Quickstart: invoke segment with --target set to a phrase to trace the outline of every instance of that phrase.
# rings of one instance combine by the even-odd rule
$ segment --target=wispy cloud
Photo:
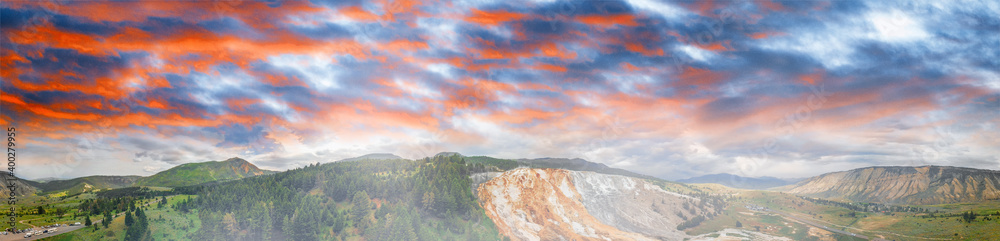
[[[445,151],[513,158],[555,156],[580,158],[670,179],[721,171],[745,175],[806,176],[832,170],[873,165],[955,165],[1000,169],[999,133],[1000,105],[1000,5],[987,2],[966,3],[760,0],[738,2],[684,1],[537,1],[515,4],[499,1],[385,1],[363,2],[322,1],[102,2],[18,1],[2,3],[0,61],[2,88],[0,124],[17,127],[25,145],[22,174],[27,177],[68,177],[98,174],[149,174],[176,164],[241,156],[266,168],[282,169],[376,152],[391,152],[413,159]]]

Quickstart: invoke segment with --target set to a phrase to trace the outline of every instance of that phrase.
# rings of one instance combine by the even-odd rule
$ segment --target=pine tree
[[[295,231],[294,226],[291,220],[287,215],[283,219],[283,225],[282,230],[285,236],[290,237],[292,237]]]
[[[92,222],[90,218],[89,217],[88,215],[85,219],[85,221],[84,225],[87,226],[91,226],[92,224]]]
[[[970,223],[976,219],[977,218],[977,214],[973,212],[969,211],[962,214],[962,218],[964,222]]]
[[[125,215],[124,222],[126,226],[130,226],[133,224],[134,220],[131,212],[127,211],[126,210]]]
[[[148,221],[145,215],[143,210],[140,208],[135,208],[135,216],[132,220],[132,225],[128,226],[126,230],[126,234],[125,239],[126,241],[135,240],[135,241],[146,240],[150,238],[148,226]],[[126,216],[126,221],[131,217],[127,211]]]
[[[261,216],[257,219],[260,223],[258,229],[260,233],[259,240],[271,240],[272,235],[271,234],[273,228],[272,225],[272,218],[270,215],[270,208],[265,206],[262,210],[263,210]]]
[[[366,191],[356,192],[352,200],[353,205],[352,213],[354,220],[356,224],[362,224],[359,226],[364,226],[371,213],[372,206],[371,208],[370,198]]]
[[[113,221],[112,216],[109,212],[105,212],[105,214],[102,222],[102,226],[105,228],[107,228],[109,224],[109,223]]]

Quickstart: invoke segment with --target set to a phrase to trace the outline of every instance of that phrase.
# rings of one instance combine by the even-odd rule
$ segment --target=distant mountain
[[[548,168],[563,169],[577,171],[590,171],[598,173],[609,174],[633,177],[648,179],[661,180],[661,179],[646,175],[636,173],[621,169],[609,167],[604,164],[592,162],[578,158],[538,158],[534,159],[521,159],[515,160],[522,164],[535,168]]]
[[[368,154],[361,156],[343,159],[339,161],[343,162],[355,161],[370,160],[390,160],[405,159],[403,158],[398,156],[390,153],[375,153],[371,154]]]
[[[755,189],[760,190],[792,184],[801,179],[791,179],[789,180],[772,177],[746,177],[730,174],[721,173],[719,174],[713,174],[678,180],[676,182],[689,183],[715,183],[735,188],[748,189]]]
[[[105,189],[128,187],[134,184],[142,176],[87,176],[83,177],[65,180],[52,180],[44,182],[34,182],[30,184],[35,187],[42,193],[56,193],[65,191],[66,196],[84,192]]]
[[[455,152],[442,152],[435,155],[434,158],[456,155],[461,157],[469,164],[481,164],[500,168],[494,171],[501,171],[513,169],[519,167],[542,168],[563,169],[575,171],[587,171],[599,173],[625,176],[662,181],[662,179],[621,169],[609,167],[604,164],[592,162],[578,158],[552,158],[548,157],[544,158],[526,159],[527,158],[517,159],[509,159],[497,158],[486,156],[465,156]]]
[[[433,157],[444,157],[456,155],[459,156],[463,157],[465,156],[461,154],[456,152],[441,152],[437,154]]]
[[[51,181],[65,180],[64,179],[53,177],[49,177],[47,178],[35,179],[31,180],[31,181],[39,183],[43,183]]]
[[[1000,199],[1000,171],[944,166],[928,166],[912,167],[890,166],[881,166],[855,169],[847,171],[829,173],[807,179],[794,185],[778,188],[791,193],[822,198],[840,199],[862,202],[902,204],[934,204],[968,202],[975,202]]]
[[[241,158],[231,158],[225,161],[213,161],[197,163],[186,163],[155,174],[148,177],[143,177],[136,181],[134,186],[180,187],[216,181],[223,181],[239,179],[247,177],[270,174],[274,171],[263,170]]]

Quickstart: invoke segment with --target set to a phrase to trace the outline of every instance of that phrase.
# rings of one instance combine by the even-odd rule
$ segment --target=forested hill
[[[471,164],[483,164],[494,169],[489,171],[503,171],[513,169],[519,167],[563,169],[577,171],[589,171],[599,173],[626,176],[652,180],[663,181],[662,179],[621,169],[609,167],[603,164],[592,162],[578,158],[547,158],[525,159],[505,159],[486,156],[474,156],[466,157],[462,156]],[[451,156],[449,155],[461,156],[459,153],[447,152],[436,155],[439,156]]]
[[[273,171],[263,170],[241,158],[231,158],[224,161],[214,161],[195,163],[186,163],[155,174],[148,177],[143,177],[135,181],[135,186],[181,187],[216,181],[222,181],[233,180],[253,176],[263,175],[273,173]]]
[[[391,160],[404,159],[404,158],[388,153],[371,153],[373,154],[368,154],[361,156],[343,159],[339,161],[343,162],[355,161],[376,160]]]
[[[367,240],[500,240],[499,232],[472,195],[469,174],[475,167],[466,164],[462,157],[454,155],[415,160],[371,160],[359,162],[338,162],[309,166],[271,175],[252,177],[205,187],[196,193],[198,197],[187,203],[182,204],[180,209],[185,211],[197,209],[202,226],[192,239],[202,240],[338,240],[363,237]]]

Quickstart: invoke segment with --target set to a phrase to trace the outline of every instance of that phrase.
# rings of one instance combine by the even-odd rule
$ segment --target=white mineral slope
[[[478,196],[487,214],[494,222],[500,232],[514,240],[654,240],[640,234],[623,231],[602,223],[589,214],[580,199],[581,197],[570,179],[570,171],[558,169],[533,169],[521,168],[505,172],[479,186]]]
[[[577,192],[581,195],[581,201],[589,213],[602,223],[615,227],[623,231],[641,234],[661,240],[681,240],[688,236],[683,232],[674,228],[685,220],[678,215],[684,215],[688,217],[704,214],[705,210],[694,204],[701,200],[696,198],[667,191],[642,179],[615,175],[600,174],[591,172],[577,172],[573,171],[570,175]],[[687,210],[681,206],[685,202],[689,203]]]
[[[533,169],[521,168],[502,173],[478,186],[478,196],[489,217],[494,221],[501,232],[515,240],[681,240],[692,237],[675,229],[684,219],[679,216],[692,217],[705,214],[706,210],[695,204],[701,201],[696,198],[667,191],[642,179],[613,175],[557,169]]]

